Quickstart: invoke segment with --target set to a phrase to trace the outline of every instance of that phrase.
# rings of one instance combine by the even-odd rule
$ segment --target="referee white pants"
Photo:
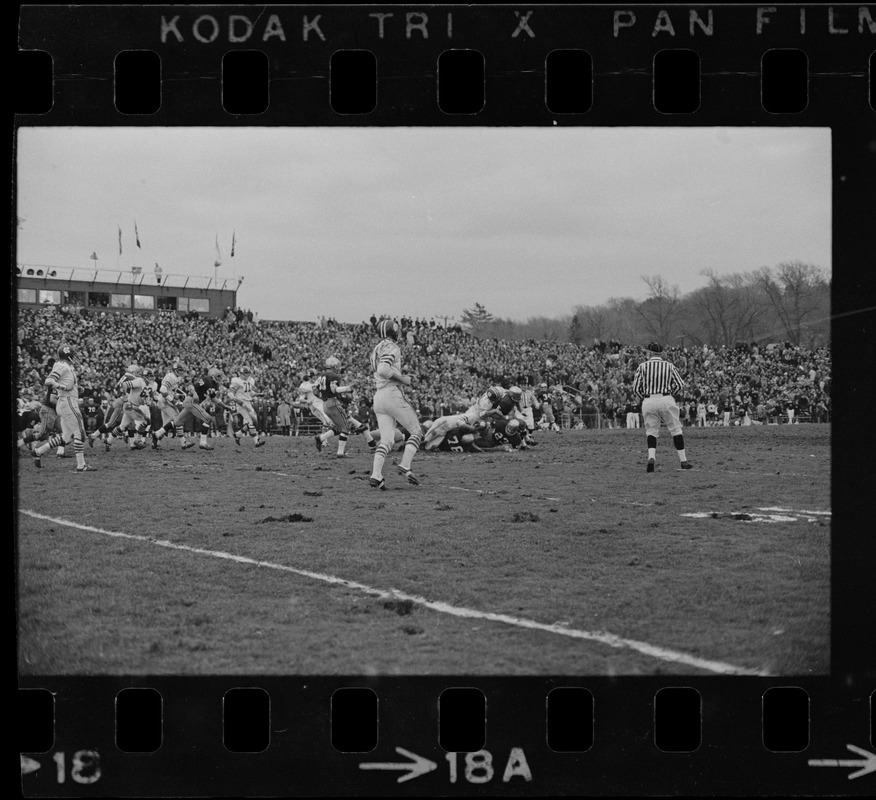
[[[642,412],[646,434],[655,437],[659,436],[659,431],[661,423],[665,425],[672,437],[682,433],[678,407],[674,399],[671,395],[653,394],[642,400]]]

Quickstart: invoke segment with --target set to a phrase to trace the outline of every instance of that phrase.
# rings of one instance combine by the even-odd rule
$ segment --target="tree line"
[[[568,342],[588,346],[596,340],[630,342],[656,340],[667,346],[734,346],[740,342],[766,344],[782,340],[812,349],[830,344],[830,274],[818,266],[798,261],[791,261],[749,272],[720,275],[712,269],[701,270],[706,285],[685,294],[660,275],[642,276],[647,292],[645,299],[613,298],[599,305],[576,305],[569,315],[554,317],[534,317],[521,321],[494,317],[483,304],[477,303],[462,312],[461,325],[478,338]]]

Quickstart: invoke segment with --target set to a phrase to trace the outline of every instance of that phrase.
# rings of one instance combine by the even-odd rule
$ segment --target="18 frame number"
[[[75,782],[81,784],[94,784],[101,778],[100,757],[98,752],[91,750],[78,750],[70,757],[70,778]],[[62,784],[66,781],[67,765],[67,759],[65,751],[58,751],[53,754],[53,760],[56,765],[56,775],[57,783]]]

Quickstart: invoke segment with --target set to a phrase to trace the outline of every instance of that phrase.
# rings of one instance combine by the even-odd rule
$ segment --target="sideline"
[[[558,624],[546,624],[523,618],[460,607],[391,589],[383,590],[343,578],[222,552],[188,546],[146,536],[108,530],[42,514],[21,508],[18,512],[33,518],[89,532],[147,543],[166,548],[290,573],[331,584],[357,590],[379,598],[406,600],[434,611],[462,618],[487,620],[520,628],[550,633],[576,639],[591,641],[619,649],[629,649],[662,661],[686,665],[717,674],[769,677],[770,673],[705,659],[615,635],[607,632],[578,630]]]

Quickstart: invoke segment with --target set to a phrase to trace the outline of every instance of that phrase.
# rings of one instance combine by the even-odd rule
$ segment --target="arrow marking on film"
[[[20,756],[21,770],[21,775],[25,775],[36,771],[42,767],[40,763],[23,755]]]
[[[397,781],[399,783],[409,780],[434,770],[437,768],[437,764],[430,760],[417,755],[400,747],[395,748],[397,753],[411,759],[411,762],[388,763],[360,763],[360,769],[373,770],[407,770],[408,774],[400,776]]]
[[[875,771],[876,771],[876,754],[867,751],[851,744],[846,744],[847,749],[864,757],[863,759],[811,759],[807,762],[809,766],[831,767],[859,767],[858,770],[848,775],[848,779],[853,779]]]

